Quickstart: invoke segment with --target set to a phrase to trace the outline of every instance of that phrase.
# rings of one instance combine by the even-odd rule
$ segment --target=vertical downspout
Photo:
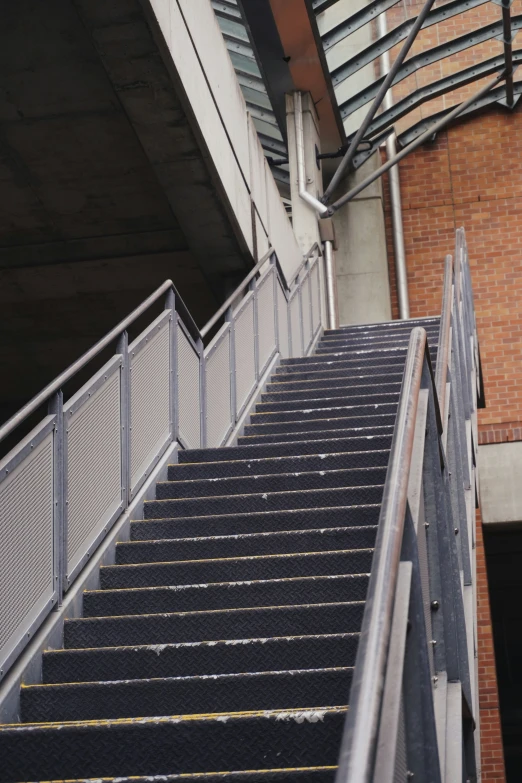
[[[297,175],[299,196],[321,216],[327,216],[328,208],[306,190],[306,178],[302,99],[301,91],[293,92],[297,167]],[[328,329],[338,329],[337,282],[333,241],[327,239],[324,243],[325,271]]]
[[[395,165],[389,171],[389,176],[392,228],[394,250],[400,319],[409,319],[410,313],[407,276],[400,187],[399,166]],[[394,157],[397,151],[396,136],[394,132],[386,139],[386,153],[388,161]],[[380,39],[387,34],[387,24],[385,11],[377,17],[378,34]],[[389,52],[385,51],[381,56],[380,61],[382,73],[387,74],[390,69],[390,61]],[[384,98],[383,103],[384,110],[391,108],[393,104],[393,98],[390,88]]]

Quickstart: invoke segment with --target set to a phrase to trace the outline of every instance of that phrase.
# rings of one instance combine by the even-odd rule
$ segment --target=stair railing
[[[443,303],[435,380],[425,329],[413,328],[410,340],[382,504],[374,556],[352,685],[336,783],[381,783],[399,780],[440,781],[477,780],[477,720],[476,614],[473,579],[474,535],[474,464],[476,419],[478,348],[466,246],[463,231],[458,230],[455,265],[446,257]]]
[[[200,331],[169,279],[128,316],[0,428],[0,442],[41,411],[41,421],[0,461],[0,680],[82,570],[123,512],[127,509],[169,447],[177,441],[180,448],[218,447],[233,442],[277,358],[309,354],[326,322],[325,289],[320,247],[314,245],[289,285],[285,279],[272,250],[262,258],[214,316]],[[115,354],[66,401],[62,389],[73,381],[101,352],[115,345]],[[163,299],[165,309],[129,344],[128,329]],[[211,329],[218,330],[207,345],[203,344]]]

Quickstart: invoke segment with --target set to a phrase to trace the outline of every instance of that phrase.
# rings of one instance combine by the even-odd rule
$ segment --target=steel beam
[[[432,135],[440,130],[474,103],[478,101],[493,89],[504,76],[504,73],[502,73],[466,101],[460,104],[447,113],[404,148],[393,158],[389,160],[347,193],[331,205],[328,212],[330,216],[342,206],[351,200],[393,166],[398,163],[411,152],[429,139]]]
[[[510,10],[511,0],[502,0],[502,15],[503,37],[506,79],[506,100],[509,107],[513,106],[514,97],[513,90],[513,64],[512,41],[511,17]]]
[[[326,203],[339,184],[344,174],[348,168],[366,131],[374,117],[395,77],[415,40],[418,33],[425,21],[435,0],[426,0],[419,14],[410,27],[409,33],[407,38],[389,71],[385,76],[381,83],[374,100],[363,121],[352,140],[345,155],[325,191],[322,201]]]
[[[414,91],[388,109],[382,112],[371,124],[367,129],[366,140],[378,133],[379,135],[401,118],[425,102],[448,93],[480,79],[492,75],[505,67],[504,54],[490,59],[454,74],[426,85]],[[357,109],[366,102],[366,89],[353,99]],[[513,52],[513,65],[522,64],[522,49]],[[355,135],[351,134],[349,140]]]
[[[399,144],[402,148],[408,145],[422,134],[429,130],[428,138],[434,135],[438,132],[434,126],[440,118],[447,116],[450,110],[445,110],[424,119],[407,130],[398,137]],[[464,110],[460,112],[459,117],[462,117],[484,109],[496,103],[506,104],[506,90],[505,86],[501,86],[482,97],[475,100]],[[514,104],[515,106],[522,94],[522,81],[514,82],[513,88],[514,96]]]
[[[475,81],[495,73],[505,68],[505,59],[504,54],[491,58],[438,80],[433,81],[410,93],[391,108],[382,112],[370,125],[367,132],[367,137],[383,131],[387,127],[423,103],[434,98],[439,97]],[[362,90],[348,101],[342,104],[341,116],[345,119],[370,101],[374,90],[373,85]],[[522,48],[512,52],[514,66],[522,63]],[[353,134],[349,135],[348,139],[352,138]]]
[[[483,42],[502,35],[502,22],[498,21],[473,31],[446,43],[425,51],[408,59],[398,73],[394,83],[395,84],[425,65],[429,65],[451,55]],[[398,41],[390,40],[398,28],[387,36],[386,41],[379,40],[348,61],[331,72],[332,80],[335,86],[337,85],[394,46]],[[522,16],[516,16],[512,18],[512,30],[519,30],[522,26]],[[483,4],[486,0],[466,0],[466,6],[469,2],[471,8]],[[375,93],[379,88],[382,79],[377,79],[374,84]],[[436,11],[441,11],[448,6],[442,6]],[[402,34],[399,41],[406,37]],[[457,1],[462,5],[462,0]]]
[[[331,47],[368,23],[372,21],[387,10],[397,4],[401,0],[373,0],[358,11],[332,28],[326,33],[321,36],[325,51],[328,51]]]

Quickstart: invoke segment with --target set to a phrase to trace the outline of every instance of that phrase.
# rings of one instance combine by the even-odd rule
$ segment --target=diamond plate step
[[[318,400],[345,397],[348,404],[352,404],[352,399],[367,399],[368,395],[374,395],[376,391],[376,384],[363,385],[331,385],[310,389],[291,390],[287,391],[275,389],[265,392],[261,396],[261,404],[285,403]],[[379,384],[379,393],[385,394],[399,394],[401,385],[400,377],[396,382]],[[278,384],[271,384],[270,386],[278,387]]]
[[[146,541],[164,538],[169,539],[183,537],[207,536],[210,531],[216,535],[240,535],[245,533],[270,532],[278,532],[282,530],[301,530],[342,526],[372,526],[377,524],[380,508],[379,504],[364,505],[317,509],[291,510],[274,512],[261,512],[245,514],[230,514],[185,518],[146,520],[132,521],[131,526],[131,539],[135,541]]]
[[[100,571],[101,589],[110,588],[114,589],[134,587],[173,586],[228,581],[232,578],[236,581],[266,579],[273,579],[351,573],[369,573],[371,566],[373,549],[355,549],[314,552],[308,553],[266,555],[256,556],[125,565],[103,566]]]
[[[376,355],[371,357],[360,355],[345,359],[339,358],[317,363],[300,360],[290,365],[279,366],[272,377],[276,381],[281,378],[296,379],[301,379],[304,374],[312,378],[327,377],[335,373],[340,375],[344,371],[353,374],[383,374],[387,368],[391,371],[399,368],[403,369],[406,355],[406,349],[396,350],[395,355],[387,354],[383,356]]]
[[[243,513],[261,511],[272,511],[302,508],[319,508],[329,506],[371,504],[381,501],[383,485],[367,485],[369,486],[332,489],[316,489],[282,492],[273,492],[228,496],[214,496],[202,498],[173,499],[146,501],[144,505],[144,518],[156,518],[212,515],[222,513]]]
[[[195,643],[151,645],[78,650],[61,650],[43,653],[43,683],[78,682],[156,678],[270,671],[285,669],[312,669],[354,665],[359,638],[358,632],[349,634],[313,635]]]
[[[386,467],[372,467],[360,469],[339,469],[278,473],[256,476],[222,477],[191,480],[180,482],[166,481],[156,483],[156,499],[196,498],[225,495],[242,495],[259,492],[274,492],[293,491],[301,489],[322,489],[328,487],[357,486],[385,483]]]
[[[254,412],[250,419],[251,425],[266,423],[276,423],[285,424],[293,422],[312,421],[316,419],[322,420],[336,418],[352,419],[354,424],[368,420],[370,425],[376,415],[396,415],[398,399],[394,397],[392,401],[380,403],[376,402],[365,404],[357,404],[351,405],[344,403],[336,406],[324,405],[305,407],[294,407],[291,411],[273,412]]]
[[[381,364],[364,366],[360,364],[356,366],[352,367],[350,362],[345,362],[337,361],[320,369],[316,369],[303,367],[290,370],[272,376],[274,382],[279,382],[283,383],[301,381],[312,381],[345,378],[381,376],[388,378],[392,375],[398,374],[402,377],[404,365],[404,357],[394,360],[388,359]]]
[[[337,432],[330,431],[321,433],[315,432],[305,440],[297,440],[294,434],[289,440],[283,436],[283,440],[276,443],[251,445],[242,441],[238,447],[226,447],[214,449],[193,449],[178,452],[178,458],[180,463],[227,461],[239,459],[262,458],[282,456],[292,456],[319,455],[325,453],[334,453],[389,449],[391,445],[392,433],[383,435],[358,435],[342,436]]]
[[[333,361],[340,364],[344,362],[356,363],[360,361],[364,364],[369,363],[380,365],[384,363],[396,364],[398,359],[403,364],[409,342],[400,343],[394,342],[383,347],[367,346],[345,346],[338,350],[334,348],[326,355],[315,353],[309,357],[299,357],[282,359],[275,374],[286,372],[298,367],[319,367]]]
[[[282,769],[261,771],[202,773],[176,775],[117,777],[104,777],[102,783],[174,783],[178,781],[200,783],[308,783],[334,783],[337,767],[306,767],[295,769]],[[85,779],[68,781],[67,783],[86,783]],[[47,783],[63,783],[63,781],[51,781]]]
[[[119,543],[116,548],[116,565],[131,564],[254,556],[285,554],[300,552],[313,552],[354,549],[373,547],[376,531],[366,527],[344,527],[298,531],[283,531],[222,536],[165,539]]]
[[[380,467],[387,466],[389,455],[387,449],[379,452],[363,452],[285,457],[278,457],[262,459],[236,460],[227,462],[201,463],[185,463],[168,465],[168,481],[183,481],[201,479],[246,476],[258,476],[271,474],[295,472],[308,472],[318,470],[330,470],[349,469],[356,470],[361,468]]]
[[[363,385],[370,386],[370,390],[374,391],[377,386],[381,387],[384,383],[391,382],[401,385],[403,375],[402,368],[398,367],[389,372],[379,367],[380,373],[363,373],[358,374],[342,371],[337,375],[317,379],[313,378],[294,381],[291,376],[280,376],[277,381],[267,384],[266,393],[294,391],[310,392],[314,389],[324,389],[325,385],[329,388],[359,388]]]
[[[401,320],[397,320],[372,324],[345,325],[333,330],[326,330],[324,334],[326,336],[337,334],[349,334],[351,333],[361,335],[367,333],[375,333],[381,331],[391,331],[405,329],[405,328],[410,330],[417,326],[423,327],[440,324],[440,316],[434,316],[432,317],[415,319]]]
[[[83,617],[92,617],[132,615],[243,608],[323,603],[366,599],[368,574],[310,577],[240,582],[230,582],[171,587],[157,587],[90,591],[84,592]]]
[[[386,331],[373,334],[366,334],[358,336],[348,335],[329,335],[328,333],[323,336],[317,345],[316,352],[328,345],[336,343],[364,347],[381,347],[386,345],[408,343],[409,341],[412,329],[410,328],[403,330],[396,330],[391,334]],[[437,341],[439,336],[439,325],[434,325],[426,328],[427,335],[430,342]]]
[[[329,396],[325,395],[318,397],[314,394],[308,394],[305,398],[287,400],[263,401],[256,405],[255,414],[289,411],[290,412],[305,409],[326,409],[344,407],[368,406],[374,404],[398,404],[400,388],[398,387],[392,391],[380,391],[375,394],[375,386],[372,393],[353,394],[349,393],[338,395],[331,389]]]
[[[349,433],[354,435],[363,434],[384,434],[387,430],[391,432],[395,423],[396,411],[392,413],[380,414],[363,417],[342,417],[332,416],[331,418],[311,419],[299,421],[251,424],[245,427],[245,434],[238,439],[239,445],[252,443],[251,437],[274,434],[279,436],[275,443],[287,440],[295,434],[300,436],[299,440],[308,440],[315,437],[315,433],[325,433],[332,432],[339,436],[342,432],[346,437]]]
[[[310,766],[336,765],[347,708],[319,709],[312,710],[267,711],[235,715],[185,716],[82,723],[21,725],[0,729],[0,783],[19,781],[88,779],[121,775],[144,776],[213,771],[295,768]]]
[[[329,706],[347,706],[352,676],[352,667],[323,670],[298,670],[226,675],[219,675],[90,683],[23,686],[21,692],[21,713],[24,722],[91,720],[147,717],[172,714],[176,712],[187,713],[238,712],[250,710],[280,710],[299,707],[305,709],[323,703]]]
[[[339,360],[344,361],[356,355],[361,355],[361,350],[352,345],[338,344],[330,344],[327,348],[319,349],[313,355],[313,364],[320,365],[327,362]],[[387,351],[391,352],[403,349],[406,350],[408,345],[408,341],[403,342],[395,341],[389,345],[393,345],[393,347],[380,349],[376,348],[372,350],[364,350],[364,356],[368,353],[373,353],[380,355]],[[438,344],[436,340],[430,340],[429,345],[432,357],[437,353]]]
[[[160,644],[265,637],[348,633],[360,631],[364,602],[346,602],[285,607],[272,607],[115,617],[105,618],[82,618],[64,621],[64,646],[69,649],[76,648],[109,647],[149,644]]]

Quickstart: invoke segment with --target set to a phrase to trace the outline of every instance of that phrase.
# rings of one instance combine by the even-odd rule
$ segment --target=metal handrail
[[[5,423],[0,428],[0,442],[6,437],[30,415],[62,388],[64,384],[93,359],[105,348],[113,342],[152,305],[166,292],[173,289],[177,295],[173,282],[169,279],[162,284],[130,314],[104,336],[99,341],[45,387]]]
[[[453,259],[451,255],[446,255],[445,260],[443,291],[443,299],[439,334],[438,351],[438,356],[435,377],[435,385],[437,393],[441,419],[444,423],[444,418],[446,399],[446,387],[448,367],[450,359],[450,342],[453,296]]]
[[[238,296],[256,275],[274,253],[273,247],[269,249],[201,330],[197,326],[190,313],[180,296],[172,280],[167,279],[148,297],[94,345],[38,393],[5,423],[0,428],[0,442],[13,432],[18,426],[63,387],[72,377],[119,337],[164,294],[173,290],[177,309],[182,311],[184,323],[195,338],[202,340],[225,313]],[[297,278],[310,258],[319,247],[315,243],[310,250],[304,257],[302,262],[292,279]],[[276,268],[278,275],[288,287],[279,265],[276,259]]]
[[[238,285],[234,291],[221,306],[217,311],[199,332],[200,337],[204,338],[212,328],[225,313],[245,288],[274,253],[273,248],[269,248],[267,252],[248,274],[244,280]]]
[[[344,731],[336,783],[368,783],[371,779],[373,755],[378,729],[380,707],[385,677],[387,653],[392,619],[392,612],[402,544],[407,504],[407,496],[423,364],[427,345],[426,331],[421,327],[416,327],[411,332],[406,362],[379,521],[377,536],[350,697],[350,706]]]

